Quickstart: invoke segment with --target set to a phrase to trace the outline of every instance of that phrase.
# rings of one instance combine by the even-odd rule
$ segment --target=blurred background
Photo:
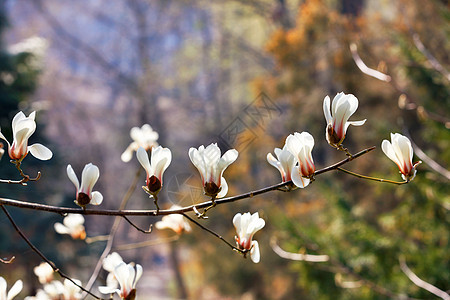
[[[144,266],[144,274],[137,287],[140,299],[392,299],[406,296],[422,299],[437,297],[413,284],[400,268],[400,257],[422,279],[446,291],[450,290],[450,198],[449,194],[450,131],[450,13],[448,0],[397,0],[393,1],[359,0],[308,0],[214,1],[132,0],[126,1],[2,0],[0,6],[0,127],[7,138],[11,137],[11,120],[18,111],[37,112],[38,129],[30,140],[50,147],[55,155],[51,161],[39,161],[30,156],[25,159],[23,169],[32,176],[40,169],[43,178],[26,186],[0,184],[0,197],[74,208],[75,188],[66,176],[66,164],[71,164],[79,177],[85,164],[91,162],[100,167],[100,178],[95,187],[105,197],[100,209],[117,209],[130,185],[136,188],[126,208],[131,209],[154,209],[153,203],[141,189],[144,173],[135,185],[134,177],[140,166],[135,158],[126,164],[119,157],[131,142],[130,128],[148,123],[159,133],[159,144],[172,150],[173,160],[165,175],[159,206],[188,205],[207,200],[202,194],[200,177],[187,156],[189,148],[217,142],[224,153],[229,147],[239,150],[239,159],[224,172],[230,188],[228,195],[236,195],[280,182],[279,172],[267,163],[266,154],[283,145],[289,133],[307,131],[315,137],[313,155],[317,170],[346,157],[326,144],[322,105],[324,97],[342,91],[356,95],[360,107],[351,120],[367,119],[365,126],[349,128],[344,145],[353,153],[374,145],[378,149],[348,164],[347,168],[362,174],[401,181],[397,166],[382,153],[380,145],[393,131],[409,136],[414,145],[415,161],[423,161],[412,184],[398,186],[362,180],[342,173],[328,172],[305,189],[287,193],[275,192],[211,209],[202,223],[234,243],[233,216],[238,212],[258,212],[267,224],[255,237],[261,248],[261,262],[254,265],[208,233],[193,225],[193,232],[179,236],[165,229],[145,235],[122,221],[111,248],[121,254],[126,262],[134,261]],[[56,214],[9,208],[20,227],[47,257],[72,277],[87,283],[107,242],[99,236],[108,235],[115,219],[101,216],[86,216],[87,240],[74,240],[56,233],[52,225],[64,218]],[[41,262],[16,233],[3,213],[0,217],[0,257],[17,256],[13,264],[0,264],[0,273],[10,286],[19,278],[26,284],[20,296],[33,295],[41,286],[31,269]],[[327,254],[330,261],[315,263],[283,259],[272,250],[278,246],[290,253]],[[6,154],[0,162],[0,179],[20,179]],[[132,218],[145,229],[159,218]],[[102,270],[93,288],[105,284],[106,272]]]

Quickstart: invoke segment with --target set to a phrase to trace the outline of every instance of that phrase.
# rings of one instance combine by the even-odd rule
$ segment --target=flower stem
[[[399,185],[405,184],[409,182],[407,181],[399,182],[390,180],[373,177],[363,175],[352,172],[347,170],[340,167],[337,167],[339,168],[335,168],[338,170],[353,176],[360,178],[374,181],[383,182]]]

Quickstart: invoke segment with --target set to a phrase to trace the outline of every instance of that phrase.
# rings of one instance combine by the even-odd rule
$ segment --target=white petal
[[[102,203],[103,199],[103,197],[101,193],[97,191],[93,191],[95,192],[92,192],[92,197],[90,203],[90,204],[95,205],[100,205]]]
[[[224,177],[222,177],[221,180],[221,186],[220,184],[221,189],[219,193],[217,194],[217,198],[221,198],[225,197],[228,191],[228,185]]]
[[[399,166],[401,165],[401,162],[399,161],[392,145],[388,140],[383,140],[381,146],[382,150],[389,159],[390,159]]]
[[[8,141],[5,136],[1,133],[1,130],[0,132],[0,139],[4,139],[2,140],[6,141],[7,145],[8,143],[8,147],[9,149],[10,145]]]
[[[242,215],[241,213],[237,213],[233,218],[233,221],[232,221],[237,233],[241,230],[241,221]]]
[[[22,120],[26,119],[26,118],[25,114],[21,111],[19,111],[14,117],[12,121],[12,127],[13,131],[15,131],[15,127],[16,127],[18,122]]]
[[[286,138],[285,144],[289,152],[296,158],[297,158],[300,151],[303,147],[302,143],[301,142],[295,135],[291,134]]]
[[[163,148],[159,145],[156,149],[152,150],[151,165],[154,170],[154,175],[160,179],[162,183],[162,178],[163,174],[170,164],[172,160],[172,155],[170,149],[166,148]]]
[[[7,283],[5,279],[4,278],[0,276],[0,299],[2,299],[6,298]]]
[[[103,268],[107,271],[109,272],[113,272],[116,266],[120,264],[123,260],[121,256],[116,252],[114,252],[106,256],[102,263]]]
[[[276,168],[277,168],[280,173],[283,179],[285,175],[285,173],[282,164],[270,153],[268,153],[267,156],[267,160],[269,163],[270,164]]]
[[[91,163],[90,163],[86,165],[85,166],[82,172],[81,186],[80,188],[81,192],[83,192],[89,195],[91,194],[93,186],[94,186],[97,181],[99,177],[99,168]]]
[[[133,288],[135,288],[138,280],[141,278],[143,271],[143,269],[141,265],[140,264],[136,264],[136,273],[134,281]]]
[[[133,150],[132,145],[133,144],[129,145],[125,151],[123,152],[121,156],[121,160],[124,162],[128,162],[132,159],[133,155]]]
[[[80,214],[70,214],[64,218],[63,222],[66,227],[71,228],[76,227],[80,225],[84,224],[85,220],[83,216]]]
[[[34,144],[28,147],[29,152],[36,158],[42,160],[48,160],[52,158],[52,154],[53,155],[51,150],[41,144],[37,144],[39,143],[35,144]]]
[[[138,160],[142,166],[146,171],[148,175],[153,175],[153,170],[151,167],[148,155],[144,148],[140,147],[139,148],[136,155]]]
[[[55,223],[54,226],[55,231],[60,234],[69,234],[70,232],[68,228],[62,224],[60,223]]]
[[[238,158],[238,151],[234,149],[230,149],[221,157],[218,163],[218,169],[220,173],[220,176],[226,168]]]
[[[206,178],[206,167],[205,162],[202,155],[201,156],[200,151],[194,148],[190,148],[189,152],[189,156],[191,161],[195,167],[196,167],[200,174],[202,178],[203,183],[205,182]]]
[[[75,173],[73,169],[70,164],[67,167],[67,174],[72,183],[74,184],[78,193],[79,187],[79,182]]]
[[[100,292],[100,293],[105,294],[110,294],[120,291],[114,287],[106,286],[99,286],[98,288]]]
[[[7,296],[7,300],[11,300],[12,299],[21,292],[22,288],[23,288],[23,284],[22,280],[17,280],[14,285],[13,285],[9,291]]]
[[[257,241],[252,241],[252,247],[250,251],[250,255],[251,259],[254,263],[259,263],[260,261],[260,254],[259,245]]]
[[[328,126],[332,121],[331,111],[330,104],[330,97],[328,96],[327,95],[324,99],[323,105],[323,109],[324,115]]]
[[[299,171],[300,173],[299,167],[297,166],[295,166],[292,171],[291,176],[293,183],[298,187],[303,188],[310,184],[310,179],[300,176]]]

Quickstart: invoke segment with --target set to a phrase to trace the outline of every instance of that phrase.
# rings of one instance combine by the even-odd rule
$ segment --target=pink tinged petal
[[[80,192],[86,193],[90,198],[91,196],[92,190],[99,177],[99,168],[91,163],[90,163],[86,165],[85,166],[82,172],[82,176],[81,183]]]
[[[162,180],[163,174],[170,164],[172,160],[172,155],[170,149],[166,148],[161,148],[163,147],[159,146],[154,150],[152,152],[151,164],[154,169],[155,174],[152,175],[154,175],[162,182]]]
[[[257,241],[252,241],[252,247],[250,251],[250,255],[251,259],[254,263],[259,263],[260,261],[260,254],[259,245]]]
[[[92,192],[92,197],[90,203],[90,204],[95,205],[100,205],[102,203],[103,199],[103,197],[101,193],[97,191],[93,191],[95,192]]]
[[[338,104],[337,109],[334,116],[333,117],[333,128],[338,137],[338,138],[342,139],[345,135],[345,125],[350,115],[349,111],[350,105],[349,103],[345,101]]]
[[[22,280],[17,280],[14,285],[13,285],[9,291],[7,296],[7,300],[11,300],[12,299],[20,293],[23,288],[23,284]]]
[[[130,267],[134,276],[134,269],[129,265],[123,262],[121,262],[116,266],[114,270],[114,274],[116,278],[119,283],[121,291],[128,291],[128,286],[127,286],[130,275]]]
[[[298,166],[295,166],[292,171],[291,176],[293,182],[297,187],[302,188],[306,187],[310,183],[310,179],[308,178],[302,177],[300,174],[300,170]]]
[[[327,125],[331,123],[332,122],[332,118],[330,109],[330,97],[328,96],[327,95],[324,99],[323,106],[323,110]]]
[[[75,173],[73,169],[70,164],[67,167],[67,174],[70,180],[75,186],[77,190],[77,194],[78,194],[79,186],[79,182]]]
[[[143,269],[141,265],[140,264],[136,264],[136,273],[133,285],[133,288],[135,288],[138,280],[141,278],[143,271]]]
[[[408,138],[400,134],[394,134],[394,136],[390,139],[394,141],[393,142],[394,149],[399,157],[399,159],[401,155],[403,162],[404,166],[406,166],[406,171],[408,174],[410,170],[411,172],[412,166],[412,160],[413,152],[411,144]]]
[[[216,198],[221,198],[225,197],[228,191],[228,185],[224,177],[222,177],[221,180],[221,186],[220,184],[221,189],[219,193],[217,194]]]
[[[139,148],[136,155],[138,160],[142,166],[146,171],[147,175],[147,178],[151,176],[153,174],[153,170],[150,164],[149,158],[147,153],[144,148],[140,147]]]
[[[36,158],[42,160],[48,160],[52,158],[52,154],[53,155],[51,150],[41,144],[37,144],[39,143],[35,144],[34,144],[28,147],[29,152]]]

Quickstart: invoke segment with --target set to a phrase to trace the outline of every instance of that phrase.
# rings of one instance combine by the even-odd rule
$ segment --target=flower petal
[[[85,166],[82,172],[82,176],[81,183],[80,192],[83,192],[89,195],[91,194],[93,186],[94,186],[97,181],[99,177],[99,168],[91,163],[90,163],[86,165]]]
[[[67,167],[67,174],[72,183],[74,184],[78,193],[79,187],[79,182],[75,173],[73,169],[70,164]]]
[[[42,160],[47,160],[51,159],[53,154],[51,150],[41,144],[37,143],[28,147],[28,151],[36,158]]]
[[[140,264],[136,264],[136,273],[133,285],[133,288],[135,288],[138,280],[141,278],[143,271],[143,269],[141,265]]]
[[[103,199],[103,197],[101,193],[97,191],[93,191],[95,192],[92,192],[92,197],[90,203],[90,204],[95,205],[100,205],[102,203]]]
[[[324,99],[323,106],[323,110],[327,125],[331,123],[332,121],[331,111],[330,104],[330,97],[328,96],[327,95]]]
[[[98,288],[100,292],[100,293],[105,294],[111,294],[116,292],[120,292],[118,291],[120,290],[112,286],[99,286]]]
[[[300,170],[298,166],[295,166],[292,171],[291,176],[293,183],[298,187],[303,188],[310,184],[310,179],[308,178],[302,177],[300,174]]]
[[[216,197],[218,198],[222,198],[225,197],[228,191],[228,185],[224,177],[222,177],[221,180],[221,187],[220,185],[221,189],[219,193],[218,193]]]
[[[260,254],[259,245],[257,241],[252,241],[252,247],[250,251],[250,255],[251,259],[254,263],[259,263],[260,261]]]
[[[146,171],[148,176],[153,175],[153,170],[151,167],[148,155],[145,149],[141,147],[139,147],[139,148],[136,155],[138,160],[142,166]]]
[[[60,223],[55,223],[54,226],[55,231],[60,234],[69,234],[70,232],[68,228],[62,224]]]
[[[17,295],[20,293],[23,288],[23,284],[22,280],[17,280],[14,285],[13,285],[9,291],[7,296],[7,300],[11,300],[12,299]]]

